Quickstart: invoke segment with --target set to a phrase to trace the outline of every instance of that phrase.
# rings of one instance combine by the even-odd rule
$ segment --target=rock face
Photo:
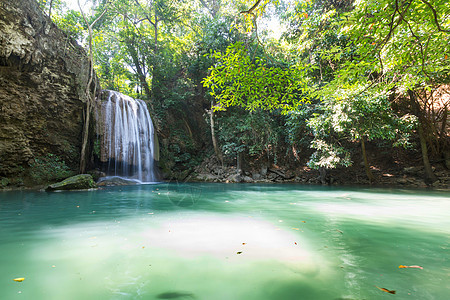
[[[67,190],[77,190],[97,188],[97,186],[93,179],[92,175],[86,174],[82,174],[74,176],[73,176],[66,179],[60,182],[50,185],[46,188],[46,191]]]
[[[0,179],[8,177],[12,185],[17,178],[28,178],[36,159],[44,158],[49,155],[57,158],[57,161],[72,170],[78,170],[83,122],[84,95],[89,75],[89,61],[83,48],[69,38],[52,23],[50,19],[41,12],[35,0],[1,0],[0,5]]]

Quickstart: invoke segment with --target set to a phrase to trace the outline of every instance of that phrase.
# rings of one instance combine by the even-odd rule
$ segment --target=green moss
[[[0,181],[0,188],[4,188],[8,186],[10,182],[8,178],[1,178]]]
[[[50,153],[45,156],[36,157],[32,163],[30,164],[29,175],[33,183],[38,184],[42,184],[50,182],[54,182],[72,176],[75,172],[70,169],[63,160],[56,155]]]
[[[93,154],[97,156],[98,157],[100,157],[101,153],[101,147],[100,140],[98,137],[94,142],[93,150]]]
[[[86,189],[97,188],[97,186],[92,176],[88,174],[79,174],[81,175],[76,175],[68,178],[60,182],[51,185],[47,187],[46,191],[61,190],[73,190]]]

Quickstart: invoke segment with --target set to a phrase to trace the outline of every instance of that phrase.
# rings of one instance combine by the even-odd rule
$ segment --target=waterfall
[[[154,128],[146,105],[144,101],[138,99],[134,99],[118,92],[106,90],[107,100],[102,103],[102,125],[101,156],[104,163],[106,174],[110,176],[118,176],[137,180],[143,182],[153,182],[157,181],[155,169],[155,157]]]

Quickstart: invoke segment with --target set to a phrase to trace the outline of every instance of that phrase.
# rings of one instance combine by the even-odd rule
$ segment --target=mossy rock
[[[67,190],[79,190],[86,189],[97,188],[97,185],[94,180],[92,176],[93,175],[85,174],[81,174],[79,175],[73,176],[66,179],[60,182],[50,185],[46,188],[46,191]]]

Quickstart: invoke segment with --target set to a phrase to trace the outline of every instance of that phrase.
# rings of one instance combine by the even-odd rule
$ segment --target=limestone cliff
[[[35,0],[1,0],[0,5],[0,179],[4,184],[21,184],[23,177],[26,184],[32,184],[40,178],[33,178],[29,175],[36,174],[36,162],[46,162],[50,165],[54,164],[56,169],[64,167],[64,171],[74,171],[78,169],[83,124],[84,92],[88,81],[89,71],[89,61],[83,48],[69,38],[51,22],[49,18],[42,13]],[[52,181],[58,178],[45,178]],[[53,174],[58,177],[57,171]]]

